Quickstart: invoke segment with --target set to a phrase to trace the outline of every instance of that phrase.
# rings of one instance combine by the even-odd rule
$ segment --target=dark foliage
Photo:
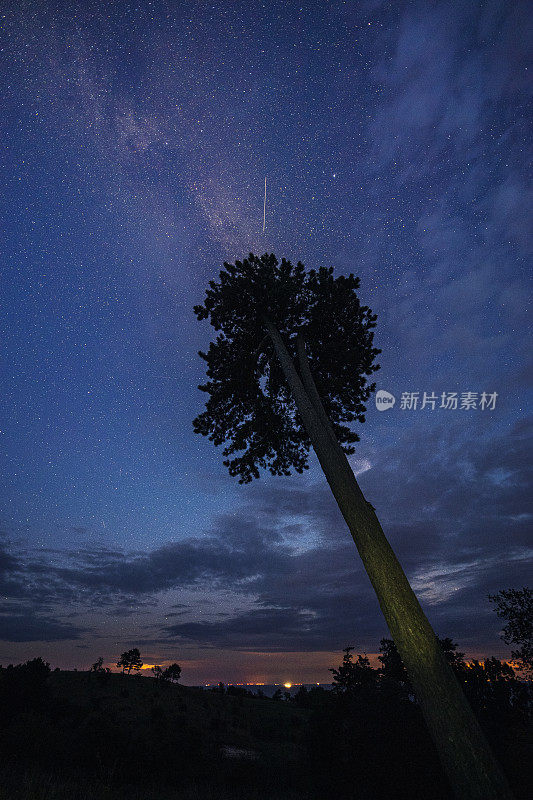
[[[475,660],[468,662],[464,661],[464,654],[457,650],[457,644],[449,637],[438,639],[447,659],[459,680],[468,699],[478,716],[487,720],[499,715],[527,712],[531,702],[531,690],[529,684],[519,680],[511,664],[491,657],[482,662]],[[388,639],[382,639],[380,644],[381,678],[394,683],[408,694],[412,694],[412,688],[402,661],[393,641]]]
[[[103,657],[99,657],[96,662],[93,663],[91,667],[91,672],[98,673],[104,669],[103,667],[103,663],[104,661]]]
[[[111,670],[107,667],[103,667],[103,663],[104,661],[103,657],[99,657],[96,662],[91,665],[90,673],[95,674],[99,684],[103,686],[107,684],[111,678]]]
[[[522,589],[516,589],[502,590],[495,595],[490,595],[489,599],[495,603],[497,615],[507,623],[503,629],[503,639],[509,645],[519,646],[512,653],[512,657],[520,662],[521,667],[533,677],[533,590],[527,586]]]
[[[0,706],[4,723],[16,716],[25,712],[29,709],[37,709],[41,707],[47,696],[50,665],[40,657],[15,666],[11,664],[5,668],[0,668]]]
[[[437,755],[417,706],[402,695],[392,690],[390,684],[376,683],[358,687],[358,692],[327,693],[315,708],[307,730],[307,748],[310,774],[318,796],[340,800],[366,797],[405,799],[430,797],[436,800],[448,800],[450,793],[442,773]]]
[[[408,692],[412,691],[411,683],[404,665],[399,653],[393,640],[384,638],[380,642],[380,654],[377,659],[381,662],[381,674],[388,680],[394,681]]]
[[[377,657],[381,664],[380,672],[384,678],[397,682],[408,694],[413,692],[412,686],[406,670],[399,653],[393,640],[385,638],[380,641],[380,655]],[[440,645],[448,662],[456,674],[462,673],[465,666],[463,653],[457,651],[457,644],[449,637],[442,638],[436,637]]]
[[[277,328],[296,364],[296,335],[304,335],[311,368],[317,387],[338,439],[347,453],[354,452],[352,445],[359,439],[348,424],[356,420],[364,422],[365,404],[374,388],[366,379],[379,367],[373,363],[379,351],[372,346],[376,316],[358,300],[359,279],[351,275],[334,277],[332,268],[306,271],[300,261],[295,265],[283,258],[280,263],[272,253],[258,257],[250,253],[242,262],[225,263],[219,282],[211,281],[203,305],[194,306],[198,320],[208,319],[219,334],[206,353],[199,352],[207,364],[208,383],[198,387],[209,394],[205,411],[194,420],[194,431],[207,436],[216,445],[227,443],[223,451],[229,472],[244,483],[259,477],[259,468],[267,468],[277,476],[306,470],[310,443],[266,332],[266,318]]]
[[[442,773],[437,755],[414,697],[401,659],[392,640],[384,639],[381,643],[380,670],[372,670],[365,655],[352,656],[352,647],[345,648],[341,665],[333,671],[336,690],[332,692],[300,690],[292,701],[313,711],[308,730],[309,767],[315,784],[324,796],[345,800],[367,796],[399,798],[449,798],[450,790]],[[517,797],[526,798],[533,787],[533,779],[526,755],[533,738],[531,714],[532,686],[517,678],[511,665],[494,658],[467,663],[451,638],[438,639],[447,659],[462,683],[466,694],[499,760],[505,767]]]
[[[348,647],[344,649],[343,663],[336,669],[329,669],[333,674],[333,690],[338,693],[353,693],[358,691],[361,687],[371,685],[376,679],[377,673],[370,665],[369,659],[365,656],[359,654],[354,663],[352,651],[354,647]]]
[[[178,683],[181,675],[181,668],[176,662],[163,669],[160,665],[156,665],[151,669],[157,681],[161,683]]]
[[[235,697],[256,697],[253,693],[245,688],[246,687],[241,686],[227,685],[227,695]]]
[[[167,680],[173,683],[178,683],[181,676],[181,667],[177,663],[173,663],[166,668],[164,672]]]
[[[328,693],[328,691],[321,686],[312,687],[309,689],[302,685],[293,697],[293,702],[300,707],[309,709],[318,708],[322,706]]]
[[[131,670],[137,671],[140,670],[143,664],[138,648],[132,648],[132,649],[123,653],[115,666],[122,668],[123,673],[130,674]]]

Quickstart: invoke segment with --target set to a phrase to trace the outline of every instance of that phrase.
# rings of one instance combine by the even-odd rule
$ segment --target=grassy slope
[[[186,725],[197,732],[203,743],[218,753],[225,746],[236,747],[251,752],[269,764],[281,766],[294,760],[302,751],[301,740],[309,712],[282,701],[276,702],[266,698],[235,697],[180,685],[159,685],[153,677],[112,675],[107,683],[100,683],[95,675],[81,672],[58,672],[50,674],[49,683],[52,702],[58,706],[65,702],[78,708],[84,720],[111,719],[119,728],[150,729],[152,721],[164,717],[173,726]],[[101,780],[81,779],[54,770],[51,776],[27,766],[22,773],[18,766],[6,766],[0,776],[0,800],[91,800],[98,797],[104,800],[168,800],[194,800],[198,798],[228,800],[243,797],[239,792],[211,786],[211,776],[199,777],[195,784],[179,790],[160,786],[156,776],[151,787],[149,777],[144,787],[114,788],[104,773]],[[263,799],[274,795],[262,793],[258,786],[256,797]],[[236,769],[247,769],[244,761],[235,764]],[[289,791],[278,796],[284,799],[293,797]],[[300,800],[301,795],[294,795],[295,800]]]
[[[146,724],[153,714],[153,709],[163,708],[185,719],[216,745],[231,745],[263,752],[282,749],[281,754],[287,757],[287,748],[297,750],[301,729],[310,712],[283,701],[275,702],[268,698],[236,697],[207,690],[173,684],[159,685],[154,678],[142,676],[113,674],[108,684],[100,685],[93,675],[79,672],[52,673],[49,680],[52,693],[59,698],[65,698],[86,710],[103,709],[126,724],[135,726]]]

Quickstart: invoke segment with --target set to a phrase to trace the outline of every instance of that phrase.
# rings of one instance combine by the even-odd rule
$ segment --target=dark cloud
[[[325,621],[323,617],[317,620],[313,613],[304,609],[299,610],[289,606],[284,608],[267,607],[257,609],[227,620],[211,623],[193,622],[173,625],[166,629],[167,635],[217,646],[258,651],[322,650],[328,649],[334,639],[334,632],[325,630]]]
[[[81,627],[44,614],[38,614],[30,610],[13,608],[9,610],[3,610],[0,614],[0,640],[11,642],[53,642],[77,639],[88,632],[87,627]]]
[[[18,562],[16,558],[6,550],[4,546],[0,546],[0,575],[2,575],[13,571],[17,568]]]
[[[54,576],[73,590],[77,588],[90,590],[106,596],[110,594],[139,595],[210,581],[212,587],[228,585],[241,585],[258,572],[282,569],[283,558],[289,552],[286,547],[275,540],[271,533],[260,528],[254,520],[246,515],[242,517],[221,515],[215,536],[210,534],[203,539],[193,539],[172,543],[142,555],[110,554],[105,551],[76,555],[71,566],[58,567],[53,570]]]
[[[64,563],[52,565],[32,558],[25,563],[4,553],[4,588],[14,586],[13,597],[20,597],[18,575],[32,588],[33,602],[61,602],[66,596],[109,607],[112,613],[127,613],[154,603],[156,592],[188,587],[228,590],[253,603],[244,611],[217,608],[205,622],[198,622],[193,604],[176,604],[166,617],[175,620],[161,629],[162,640],[179,639],[246,649],[336,649],[353,640],[370,650],[387,631],[379,607],[354,545],[325,481],[309,484],[302,478],[256,484],[246,494],[248,502],[238,513],[220,515],[206,536],[172,543],[143,554],[96,548],[61,554]],[[532,426],[523,420],[499,437],[473,440],[460,427],[435,429],[429,437],[408,433],[396,445],[375,454],[359,481],[376,507],[385,530],[438,632],[463,637],[472,647],[494,639],[499,628],[486,599],[488,593],[510,585],[524,585],[530,565],[531,502],[527,489],[530,475],[529,450]],[[34,612],[26,619],[15,615],[6,635],[31,636],[67,637],[71,628],[47,619],[40,628]]]
[[[504,586],[526,584],[531,566],[531,507],[528,493],[530,426],[523,421],[502,437],[472,443],[464,438],[452,445],[453,431],[436,431],[431,439],[411,439],[379,455],[374,466],[363,475],[365,489],[379,507],[383,525],[438,633],[460,637],[471,647],[483,647],[496,638],[499,627],[486,596]],[[258,607],[235,617],[215,622],[182,622],[166,627],[165,634],[218,645],[225,641],[245,649],[289,649],[291,641],[296,649],[317,650],[339,648],[352,639],[369,650],[386,631],[377,603],[354,546],[326,485],[318,485],[306,490],[272,486],[266,491],[256,490],[256,513],[265,513],[273,520],[299,518],[301,532],[314,522],[316,542],[308,549],[285,557],[282,570],[264,570],[251,581],[248,588],[256,594]]]

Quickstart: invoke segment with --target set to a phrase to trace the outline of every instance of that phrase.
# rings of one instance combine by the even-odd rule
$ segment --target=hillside
[[[72,798],[147,799],[214,797],[276,797],[271,792],[279,790],[282,798],[291,797],[284,782],[276,777],[296,768],[303,756],[302,735],[311,711],[284,702],[230,695],[181,685],[161,684],[151,677],[113,674],[103,680],[94,674],[62,671],[50,673],[45,696],[34,700],[32,707],[19,710],[11,724],[9,740],[2,743],[5,756],[0,800],[68,800]],[[266,794],[255,788],[259,785],[269,787]],[[54,765],[50,774],[47,765]]]
[[[0,800],[201,800],[357,800],[370,797],[410,800],[429,797],[446,800],[450,795],[433,746],[429,739],[419,710],[397,681],[377,678],[342,695],[320,689],[304,690],[289,701],[246,696],[244,688],[233,694],[166,683],[138,675],[49,671],[40,658],[19,667],[0,670],[0,700],[3,724],[0,728]],[[527,755],[531,740],[530,694],[527,685],[514,681],[475,683],[474,706],[498,756],[513,783],[517,799],[530,797],[533,786]]]
[[[84,712],[89,711],[96,716],[104,712],[107,718],[115,719],[118,724],[134,728],[145,726],[149,720],[164,718],[168,722],[191,727],[204,742],[216,747],[248,748],[255,753],[272,757],[277,754],[285,759],[298,755],[303,727],[310,714],[308,710],[283,702],[275,702],[268,698],[240,696],[176,684],[160,684],[153,678],[148,676],[111,674],[107,683],[101,683],[93,674],[64,671],[50,674],[50,690],[57,701],[67,700]]]

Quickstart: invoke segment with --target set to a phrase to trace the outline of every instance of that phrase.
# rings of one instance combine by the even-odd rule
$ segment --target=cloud
[[[237,512],[218,515],[205,536],[177,541],[145,553],[96,548],[55,554],[55,565],[31,555],[27,560],[4,553],[4,591],[28,605],[27,617],[15,609],[6,620],[5,636],[58,639],[80,634],[80,630],[41,613],[66,599],[118,611],[131,608],[150,611],[148,627],[160,631],[161,641],[183,640],[205,645],[261,650],[333,650],[353,640],[370,651],[387,630],[368,578],[325,479],[271,479],[246,490],[247,502]],[[499,437],[471,439],[471,431],[460,426],[435,428],[429,435],[408,430],[400,441],[367,459],[372,466],[361,474],[360,481],[432,622],[441,633],[463,638],[473,646],[494,641],[498,627],[485,596],[501,588],[526,583],[531,559],[530,534],[533,515],[529,493],[531,423],[524,420]],[[188,586],[198,592],[196,602],[178,604],[179,618],[171,607],[164,625],[158,619],[155,595]],[[218,591],[221,602],[199,619],[199,600]],[[32,590],[22,597],[17,587],[22,583]]]
[[[1,610],[0,615],[0,640],[11,642],[51,642],[78,639],[89,630],[85,627],[78,626],[47,615],[39,614],[32,611],[14,607],[9,610]]]
[[[461,637],[471,647],[482,647],[495,640],[498,624],[487,601],[487,594],[508,585],[521,585],[527,581],[533,553],[530,544],[532,514],[528,492],[530,426],[524,422],[500,438],[472,443],[464,438],[453,443],[453,431],[439,430],[429,439],[412,437],[383,452],[364,476],[364,490],[376,505],[386,532],[438,633]],[[313,545],[285,557],[282,570],[263,570],[247,586],[256,596],[256,608],[220,621],[174,623],[164,628],[163,635],[217,645],[227,642],[242,649],[286,650],[291,641],[297,648],[308,650],[330,650],[344,646],[349,639],[370,650],[387,631],[372,590],[350,536],[326,486],[320,484],[294,494],[272,487],[258,496],[257,509],[276,519],[275,510],[294,519],[313,521],[316,528]]]
[[[465,4],[459,1],[445,4],[420,2],[403,5],[396,38],[390,41],[390,27],[375,35],[386,45],[379,51],[388,55],[373,64],[373,78],[380,87],[382,99],[370,124],[375,157],[380,166],[383,158],[400,161],[402,178],[420,176],[439,164],[439,155],[450,159],[450,152],[476,154],[481,146],[480,137],[486,126],[494,122],[494,106],[503,99],[518,102],[529,94],[527,74],[524,70],[527,60],[527,31],[532,29],[527,3]],[[515,120],[509,115],[508,125]]]
[[[17,559],[11,554],[6,550],[5,546],[1,545],[0,548],[0,576],[11,572],[17,569],[19,563]]]

